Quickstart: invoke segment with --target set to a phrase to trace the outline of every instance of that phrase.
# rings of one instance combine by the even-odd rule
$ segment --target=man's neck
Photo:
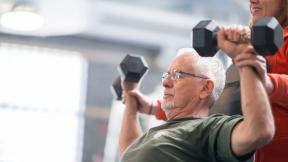
[[[207,107],[198,107],[190,108],[192,107],[186,108],[177,108],[177,107],[165,112],[168,120],[179,118],[186,118],[191,117],[198,118],[207,117],[209,114],[209,108]]]

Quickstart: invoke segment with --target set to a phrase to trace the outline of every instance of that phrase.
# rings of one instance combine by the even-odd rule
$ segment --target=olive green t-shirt
[[[219,115],[219,114],[204,118],[188,118],[176,119],[168,121],[163,125],[152,128],[130,145],[124,153],[121,159],[121,162],[225,162],[236,162],[241,161],[232,153],[231,146],[231,135],[233,127],[243,118],[239,116],[233,116]],[[246,157],[250,159],[250,156]]]

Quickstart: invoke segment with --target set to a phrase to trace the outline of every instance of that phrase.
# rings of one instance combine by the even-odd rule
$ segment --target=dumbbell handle
[[[241,33],[240,37],[238,41],[230,40],[227,38],[226,39],[231,42],[236,44],[247,43],[251,43],[251,35],[246,33],[242,34]],[[217,42],[217,38],[216,40],[216,44],[219,44]],[[217,34],[216,32],[216,39],[218,35]]]
[[[237,41],[229,40],[229,41],[237,44],[244,43],[251,43],[251,37],[249,33],[249,35],[245,34],[241,34],[243,35],[240,35],[240,39]]]

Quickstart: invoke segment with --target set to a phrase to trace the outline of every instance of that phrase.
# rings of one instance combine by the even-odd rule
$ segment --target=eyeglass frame
[[[210,79],[210,78],[204,75],[200,74],[190,73],[179,70],[174,70],[171,72],[164,72],[161,77],[162,81],[163,81],[169,77],[170,76],[172,80],[174,80],[175,81],[180,79],[182,74],[183,75],[199,78],[204,79]],[[174,77],[173,75],[174,73]]]

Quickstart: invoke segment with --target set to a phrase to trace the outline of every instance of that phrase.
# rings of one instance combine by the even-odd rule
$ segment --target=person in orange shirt
[[[287,127],[288,119],[288,53],[288,0],[249,0],[250,4],[251,20],[251,24],[255,23],[259,19],[265,16],[272,16],[276,18],[284,29],[284,42],[281,48],[275,55],[266,57],[268,64],[268,75],[264,69],[265,65],[260,60],[259,62],[259,57],[255,57],[243,56],[244,58],[247,57],[248,61],[245,59],[235,64],[242,65],[240,64],[255,66],[258,72],[262,73],[262,78],[264,78],[266,89],[269,95],[271,105],[275,121],[276,132],[274,138],[271,143],[270,143],[257,151],[256,150],[254,162],[288,162],[288,151],[287,147],[288,143],[288,125]]]
[[[239,67],[244,66],[251,66],[255,68],[262,79],[266,88],[266,90],[269,96],[273,114],[275,121],[276,132],[272,142],[257,150],[254,157],[255,162],[288,162],[288,151],[287,147],[288,141],[288,90],[288,43],[288,0],[249,0],[250,4],[251,20],[251,25],[261,18],[266,17],[275,17],[280,23],[284,30],[284,42],[281,48],[274,55],[265,57],[259,56],[256,51],[254,51],[255,55],[251,54],[244,53],[238,56],[233,59],[234,64]],[[234,37],[235,38],[241,34],[241,30],[228,28],[230,29],[224,31],[224,35],[231,32],[235,34]],[[229,42],[224,45],[218,45],[222,50],[228,46]],[[229,52],[225,51],[229,56]],[[232,38],[228,38],[229,40]]]
[[[276,18],[284,29],[284,42],[280,50],[272,56],[268,56],[263,60],[260,56],[255,57],[239,56],[240,60],[234,60],[235,64],[239,66],[247,65],[254,66],[261,75],[266,86],[266,89],[269,95],[273,113],[275,120],[276,132],[273,141],[269,144],[258,150],[255,154],[255,162],[288,162],[288,149],[286,148],[288,144],[288,92],[288,42],[288,0],[249,0],[251,16],[251,26],[259,19],[265,16],[271,16]],[[157,119],[163,120],[167,120],[165,113],[161,108],[161,101],[152,102],[139,91],[132,91],[131,94],[137,97],[140,104],[139,111],[143,113],[155,115]],[[266,73],[266,60],[268,65]]]

